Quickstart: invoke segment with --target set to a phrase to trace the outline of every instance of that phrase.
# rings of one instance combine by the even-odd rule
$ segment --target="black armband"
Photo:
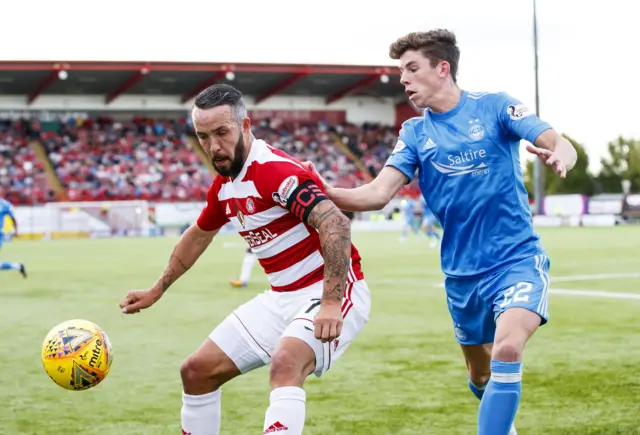
[[[308,216],[316,205],[321,202],[328,199],[327,197],[313,181],[308,180],[296,188],[289,196],[286,207],[291,213],[305,223],[307,223]]]

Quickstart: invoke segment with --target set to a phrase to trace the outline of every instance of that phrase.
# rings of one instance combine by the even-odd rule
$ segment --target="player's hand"
[[[306,162],[302,162],[303,167],[308,170],[310,171],[319,178],[322,184],[321,188],[326,191],[331,187],[326,181],[322,175],[319,172],[315,166],[311,161],[304,161]]]
[[[527,145],[526,148],[530,153],[537,155],[540,160],[547,166],[551,168],[554,172],[562,178],[565,178],[567,173],[567,169],[565,164],[559,156],[554,152],[547,149],[543,148],[536,147],[532,145]]]
[[[315,337],[324,343],[333,341],[340,336],[343,324],[342,309],[342,303],[337,301],[322,301],[320,309],[314,320],[315,333]]]
[[[155,303],[160,297],[162,295],[153,289],[147,290],[137,290],[129,291],[125,297],[120,302],[119,306],[124,314],[132,314],[137,313],[141,310],[149,307]]]

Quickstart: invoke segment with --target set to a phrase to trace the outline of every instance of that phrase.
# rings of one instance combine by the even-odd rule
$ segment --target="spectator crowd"
[[[155,201],[178,201],[203,200],[212,179],[211,174],[189,142],[193,140],[192,127],[187,118],[158,119],[136,116],[123,120],[104,117],[86,118],[71,118],[41,127],[39,122],[36,134],[25,126],[25,121],[0,121],[0,196],[16,204],[32,204],[55,200],[55,195],[47,180],[45,168],[29,143],[31,139],[39,139],[70,201],[118,200],[137,199]],[[259,121],[253,128],[255,136],[299,159],[313,161],[321,173],[331,184],[343,187],[355,187],[370,179],[380,171],[394,146],[397,136],[393,128],[376,125],[328,125],[324,123],[285,123],[277,119]],[[414,182],[404,188],[403,193],[411,196],[416,187]],[[350,153],[344,153],[340,141],[349,148]]]

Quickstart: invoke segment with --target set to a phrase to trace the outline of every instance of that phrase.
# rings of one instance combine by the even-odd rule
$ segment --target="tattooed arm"
[[[324,284],[323,301],[333,301],[341,304],[347,280],[347,276],[350,263],[351,244],[350,233],[350,220],[330,201],[321,201],[310,213],[308,219],[309,224],[318,229],[324,260]]]
[[[205,231],[201,229],[196,225],[193,225],[185,231],[174,247],[165,270],[152,288],[161,296],[175,281],[194,265],[197,260],[208,247],[218,231]]]
[[[342,301],[346,285],[350,263],[351,244],[350,235],[350,221],[320,190],[315,184],[305,183],[295,191],[288,203],[292,210],[297,211],[301,218],[319,231],[319,236],[324,262],[324,270],[323,293],[320,305],[320,309],[314,320],[314,329],[315,337],[323,342],[331,342],[340,336],[343,322],[342,311]]]
[[[154,304],[175,281],[194,265],[197,260],[207,248],[219,230],[209,231],[204,231],[197,225],[193,225],[185,231],[175,246],[171,254],[167,265],[164,271],[153,287],[147,290],[137,290],[129,291],[120,303],[120,307],[124,313],[129,314],[136,313]]]

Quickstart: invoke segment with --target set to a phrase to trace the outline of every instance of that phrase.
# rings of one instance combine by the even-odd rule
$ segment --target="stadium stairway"
[[[37,158],[42,162],[50,186],[56,194],[56,199],[63,201],[68,201],[68,196],[64,187],[55,170],[53,163],[50,159],[48,154],[43,144],[38,140],[33,140],[29,143]]]
[[[363,163],[360,158],[358,158],[336,133],[331,133],[332,136],[335,142],[342,151],[346,154],[348,158],[352,160],[361,172],[366,179],[367,183],[373,180],[373,176],[367,167]]]
[[[210,173],[214,176],[216,175],[215,169],[214,169],[210,159],[207,154],[203,149],[196,138],[194,136],[188,135],[188,141],[193,150],[197,153],[200,158],[202,162],[208,169]]]

